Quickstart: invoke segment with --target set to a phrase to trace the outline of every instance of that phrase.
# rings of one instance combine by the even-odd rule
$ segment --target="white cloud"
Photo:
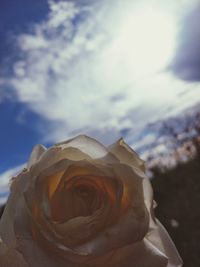
[[[70,2],[66,1],[49,1],[50,12],[47,19],[33,27],[30,34],[23,34],[18,37],[19,50],[22,56],[20,60],[13,65],[14,75],[8,82],[17,94],[19,100],[27,104],[29,108],[50,121],[49,129],[41,129],[48,140],[55,141],[83,131],[108,138],[112,133],[127,127],[140,127],[146,123],[179,111],[197,102],[200,96],[191,85],[177,79],[170,74],[163,71],[173,56],[177,40],[176,36],[179,26],[178,21],[181,15],[191,4],[187,0],[179,3],[160,1],[159,6],[157,1],[122,1],[109,0],[98,2],[85,1],[81,6],[81,1]],[[167,36],[170,41],[166,47],[166,41],[161,43],[163,36]],[[186,89],[189,93],[180,98],[180,94]],[[161,24],[161,17],[165,19]],[[156,56],[159,48],[159,57]],[[155,26],[159,24],[160,28]]]

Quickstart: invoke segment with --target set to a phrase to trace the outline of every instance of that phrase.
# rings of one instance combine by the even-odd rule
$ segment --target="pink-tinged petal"
[[[181,267],[183,263],[175,246],[173,242],[165,229],[160,222],[156,219],[157,227],[149,233],[148,234],[146,238],[159,250],[167,256],[169,260],[167,267]]]
[[[38,161],[41,156],[47,149],[42,145],[39,144],[34,147],[30,156],[29,159],[27,166],[29,168]]]
[[[136,152],[126,144],[122,138],[117,141],[117,142],[113,144],[108,147],[108,150],[116,156],[120,161],[122,163],[132,166],[133,168],[137,168],[142,171],[144,172],[145,168],[144,165],[144,161],[140,159]]]

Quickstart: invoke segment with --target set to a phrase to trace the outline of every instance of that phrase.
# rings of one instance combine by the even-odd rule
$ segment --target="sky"
[[[138,133],[148,124],[174,116],[178,116],[190,108],[199,104],[200,94],[200,27],[200,1],[194,0],[169,1],[143,0],[104,0],[100,1],[82,0],[31,0],[8,0],[0,2],[0,128],[0,203],[4,202],[7,196],[9,178],[23,168],[34,145],[40,143],[49,146],[73,136],[81,133],[90,135],[97,138],[105,144],[109,144],[124,135],[126,140],[133,148],[138,144],[147,140],[153,140],[156,136],[138,137]]]

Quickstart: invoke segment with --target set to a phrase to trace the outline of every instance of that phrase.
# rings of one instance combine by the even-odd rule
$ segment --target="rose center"
[[[94,197],[94,191],[92,189],[85,186],[79,186],[75,189],[77,194],[81,197],[86,200],[86,199],[90,199],[91,201]]]
[[[51,203],[52,216],[54,220],[61,222],[80,216],[89,216],[99,208],[101,203],[100,198],[100,194],[93,185],[87,185],[80,184],[76,185],[73,185],[69,188],[64,187],[60,190],[59,194],[55,194],[50,201]]]

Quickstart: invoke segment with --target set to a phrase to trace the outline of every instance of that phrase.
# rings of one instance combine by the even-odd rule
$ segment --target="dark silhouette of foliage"
[[[199,206],[200,200],[200,158],[199,156],[194,159],[186,163],[177,165],[175,169],[169,170],[164,173],[159,172],[159,168],[154,174],[154,178],[152,179],[152,183],[154,190],[154,197],[158,205],[155,212],[157,216],[167,229],[170,235],[175,243],[180,254],[183,259],[185,267],[200,267],[200,258],[199,256],[200,246],[199,242],[200,238],[200,210]]]

